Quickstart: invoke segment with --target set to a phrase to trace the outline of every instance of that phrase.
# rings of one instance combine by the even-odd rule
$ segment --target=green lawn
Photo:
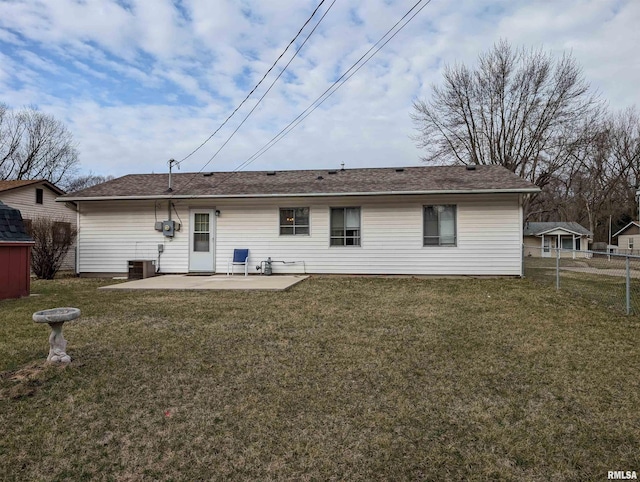
[[[106,292],[95,289],[106,281],[70,279],[33,283],[31,298],[0,302],[0,480],[458,480],[606,480],[608,470],[640,470],[640,317],[628,317],[528,280],[422,279],[335,277],[314,277],[284,292]],[[48,351],[48,327],[31,322],[33,311],[61,306],[81,307],[83,316],[63,329],[73,361],[67,368],[42,367]]]

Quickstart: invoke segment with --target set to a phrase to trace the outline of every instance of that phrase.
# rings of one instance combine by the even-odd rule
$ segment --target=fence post
[[[560,288],[560,249],[556,247],[556,254],[557,252],[556,259],[556,289],[559,290]]]
[[[631,312],[631,307],[630,286],[631,282],[630,271],[630,260],[629,256],[626,256],[626,313],[628,316]]]

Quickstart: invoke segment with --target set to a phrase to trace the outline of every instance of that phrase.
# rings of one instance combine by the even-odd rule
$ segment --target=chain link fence
[[[523,253],[524,276],[531,279],[583,297],[594,303],[622,313],[631,314],[640,314],[640,256],[635,255],[565,249],[525,246]]]

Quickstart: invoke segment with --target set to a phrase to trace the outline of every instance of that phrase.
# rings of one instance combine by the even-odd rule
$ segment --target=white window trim
[[[328,238],[328,242],[329,248],[345,249],[362,248],[363,244],[363,211],[361,206],[353,206],[330,206],[329,209]],[[331,213],[333,209],[357,209],[360,211],[359,236],[359,244],[355,245],[331,245],[332,236],[331,232],[332,230],[331,217]]]
[[[311,236],[311,208],[307,206],[301,206],[295,207],[285,206],[278,208],[278,235],[286,237],[307,236]],[[297,226],[295,223],[295,209],[304,209],[308,209],[308,225],[301,225]],[[283,226],[280,221],[281,210],[294,210],[294,224],[290,226]],[[294,233],[290,234],[283,234],[281,231],[282,227],[294,227]],[[296,227],[308,227],[308,233],[301,233],[299,234],[295,232]]]
[[[435,203],[433,204],[424,204],[422,207],[422,247],[427,249],[438,248],[458,248],[458,205],[454,203]],[[425,233],[425,224],[424,220],[425,212],[425,208],[430,207],[434,207],[436,206],[452,206],[455,208],[454,213],[454,238],[455,240],[453,244],[447,244],[427,245],[424,241],[426,236]]]

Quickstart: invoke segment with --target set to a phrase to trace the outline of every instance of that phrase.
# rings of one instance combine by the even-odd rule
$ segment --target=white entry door
[[[551,255],[551,239],[549,238],[544,238],[544,242],[543,246],[542,257],[550,257]]]
[[[214,209],[190,209],[190,228],[189,239],[190,243],[189,254],[189,272],[215,272],[214,256],[215,244],[215,224]]]

